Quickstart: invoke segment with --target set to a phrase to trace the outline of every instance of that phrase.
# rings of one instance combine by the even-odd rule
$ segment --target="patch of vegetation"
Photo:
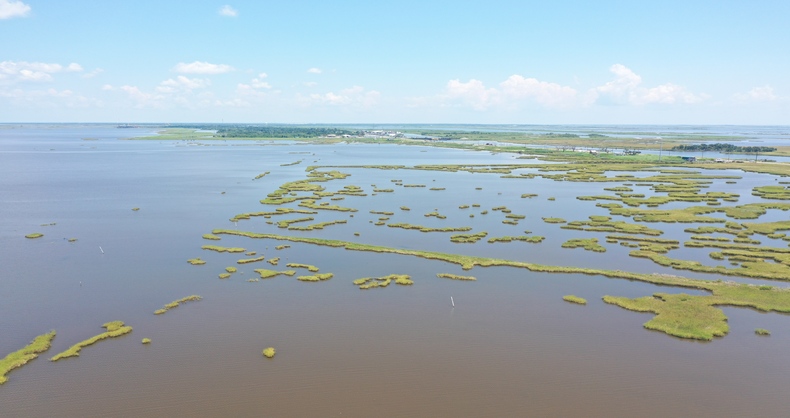
[[[141,342],[143,344],[149,344],[151,343],[151,339],[149,338],[143,338]]]
[[[38,233],[33,233],[25,235],[25,238],[32,239],[43,237],[44,235],[45,234],[41,233],[36,232]]]
[[[132,327],[124,325],[123,321],[112,321],[114,322],[109,322],[102,325],[107,331],[71,346],[69,349],[54,356],[50,360],[54,362],[64,358],[79,356],[81,349],[104,339],[111,338],[115,338],[126,334],[132,331]]]
[[[191,295],[171,302],[167,304],[161,309],[154,312],[154,314],[158,315],[163,314],[169,310],[177,307],[181,304],[191,301],[198,301],[202,299],[199,295]]]
[[[192,259],[188,259],[187,262],[193,265],[201,265],[206,264],[206,261],[205,261],[200,258],[194,258]]]
[[[303,276],[298,276],[297,279],[301,281],[308,281],[312,282],[323,281],[331,279],[334,275],[333,273],[324,273],[320,274]]]
[[[600,245],[597,238],[590,238],[588,239],[571,239],[562,244],[562,248],[582,248],[589,251],[600,252],[605,252],[606,248]]]
[[[563,296],[563,300],[567,301],[568,302],[577,304],[586,305],[587,304],[587,300],[583,298],[573,295],[565,295],[567,296]]]
[[[518,241],[532,243],[540,243],[546,238],[542,236],[504,236],[502,237],[493,237],[488,239],[488,243],[494,243],[501,242],[508,243],[514,241]]]
[[[458,275],[447,273],[438,273],[437,276],[439,278],[444,278],[453,280],[470,281],[476,281],[477,279],[476,277],[470,276],[466,276]]]
[[[762,336],[771,336],[770,331],[767,330],[762,328],[759,328],[755,329],[755,334]]]
[[[410,224],[406,223],[396,223],[394,224],[387,224],[388,227],[396,228],[400,228],[410,230],[418,230],[421,232],[462,232],[469,231],[473,228],[469,227],[452,227],[436,228],[417,225]]]
[[[238,253],[242,253],[246,251],[246,249],[237,247],[225,247],[213,245],[203,245],[201,248],[205,250],[209,250],[219,252]]]
[[[566,220],[562,218],[550,217],[545,217],[541,219],[547,223],[559,224],[560,223],[564,223],[568,222]]]
[[[306,269],[311,272],[318,272],[319,268],[315,266],[306,264],[294,263],[289,263],[285,266],[292,268],[302,268]]]
[[[218,240],[222,239],[218,236],[208,233],[210,234],[205,234],[201,237],[204,239],[211,240]]]
[[[269,348],[265,348],[262,352],[262,355],[267,358],[272,358],[275,356],[276,352],[276,350],[272,347],[267,347]]]
[[[393,281],[399,285],[411,285],[414,283],[408,275],[391,274],[386,276],[378,277],[370,277],[357,279],[353,281],[353,284],[357,286],[362,290],[380,287],[386,287]]]
[[[481,232],[473,234],[462,234],[452,235],[450,238],[451,242],[458,243],[475,243],[487,236],[489,234],[486,232]]]
[[[273,278],[280,275],[292,276],[296,274],[296,271],[294,270],[279,271],[264,269],[255,269],[254,271],[260,275],[260,279],[264,279]]]
[[[37,336],[31,343],[21,349],[6,355],[0,362],[0,385],[4,384],[8,379],[6,376],[9,372],[24,365],[38,357],[39,354],[47,351],[51,346],[51,342],[57,333],[53,330],[51,332]]]
[[[237,264],[246,264],[256,262],[264,261],[265,257],[263,256],[261,256],[259,257],[247,259],[241,259],[237,260]]]

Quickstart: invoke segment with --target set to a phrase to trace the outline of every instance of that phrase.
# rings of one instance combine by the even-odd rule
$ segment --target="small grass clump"
[[[289,263],[285,266],[292,268],[302,268],[306,269],[311,272],[318,272],[319,268],[315,266],[306,264],[296,263]]]
[[[213,234],[207,233],[209,234],[205,234],[201,237],[204,239],[211,240],[219,240],[222,238],[218,236]]]
[[[770,331],[767,330],[762,328],[758,328],[756,329],[755,330],[755,334],[762,336],[769,336],[771,335]]]
[[[25,238],[32,239],[43,237],[45,235],[42,233],[33,233],[25,235]]]
[[[203,245],[201,248],[205,250],[209,250],[219,252],[238,253],[242,253],[246,251],[246,249],[237,247],[225,247],[213,245]]]
[[[132,331],[132,327],[126,325],[121,321],[112,321],[102,325],[107,331],[71,346],[69,349],[54,356],[50,360],[54,362],[64,358],[79,356],[81,349],[104,339],[118,337],[126,334]]]
[[[206,261],[205,261],[200,258],[194,258],[192,259],[188,259],[187,262],[193,265],[201,265],[206,264]]]
[[[274,266],[278,265],[280,259],[279,257],[275,257],[268,260],[266,261],[269,263]]]
[[[444,278],[453,280],[468,281],[476,281],[477,279],[476,277],[470,276],[466,276],[458,275],[447,273],[438,273],[436,276],[439,278]]]
[[[564,223],[568,222],[566,220],[562,218],[552,217],[543,217],[542,220],[547,223],[559,224],[560,223]]]
[[[530,243],[540,243],[546,238],[542,236],[504,236],[502,237],[493,237],[488,239],[488,243],[494,243],[501,242],[508,243],[514,241],[518,241]]]
[[[149,338],[143,338],[141,342],[143,344],[149,344],[151,343],[151,339]]]
[[[273,347],[269,347],[262,350],[262,355],[267,358],[272,358],[275,356],[276,352],[276,351]]]
[[[277,250],[281,250],[285,249],[290,248],[290,245],[279,245],[274,248]]]
[[[260,275],[260,279],[266,279],[275,277],[281,275],[292,276],[296,274],[296,271],[294,270],[278,271],[266,269],[255,269],[254,271]]]
[[[217,276],[221,279],[227,279],[231,277],[231,274],[229,273],[221,273]]]
[[[411,209],[409,207],[405,206],[401,206],[400,209],[404,211],[410,211]]]
[[[4,384],[9,379],[5,376],[12,370],[18,368],[37,358],[39,354],[48,350],[51,346],[51,342],[57,333],[53,330],[51,332],[37,336],[31,343],[21,349],[11,353],[4,357],[0,362],[0,385]]]
[[[484,238],[489,234],[484,231],[474,234],[464,234],[452,235],[450,238],[451,242],[458,243],[475,243]]]
[[[303,276],[298,276],[297,279],[301,281],[305,281],[314,282],[323,281],[331,279],[334,275],[333,273],[323,273],[319,274]]]
[[[247,259],[241,259],[237,260],[237,264],[246,264],[256,262],[264,261],[265,257],[263,256],[261,256],[259,257]]]
[[[399,285],[412,285],[414,283],[409,275],[390,274],[386,276],[361,278],[353,281],[353,284],[363,290],[380,287],[386,287],[393,281]]]
[[[136,207],[132,208],[132,211],[139,211],[140,209],[139,207]]]
[[[606,248],[600,245],[597,238],[590,238],[588,239],[571,239],[562,244],[562,248],[571,248],[571,249],[580,247],[586,250],[596,252],[605,252]]]
[[[202,299],[201,296],[195,295],[191,295],[171,302],[163,306],[163,308],[153,312],[158,315],[163,314],[169,310],[177,307],[181,304],[190,301],[198,301]]]
[[[567,296],[563,296],[563,300],[567,301],[568,302],[577,304],[586,305],[587,303],[586,299],[573,295],[565,295]]]

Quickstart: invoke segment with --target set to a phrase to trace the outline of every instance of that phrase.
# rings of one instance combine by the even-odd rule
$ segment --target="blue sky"
[[[0,122],[234,122],[309,123],[728,124],[790,124],[790,1],[543,1],[306,1],[210,1],[0,0]]]

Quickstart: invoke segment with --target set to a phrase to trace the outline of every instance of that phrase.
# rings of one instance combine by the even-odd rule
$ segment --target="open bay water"
[[[0,417],[108,416],[784,416],[790,405],[785,392],[790,382],[790,316],[724,307],[731,326],[729,336],[706,343],[686,341],[641,328],[652,314],[640,314],[602,303],[602,295],[637,297],[659,292],[681,293],[688,290],[582,275],[533,273],[516,268],[479,268],[466,272],[456,265],[399,255],[369,253],[296,243],[278,252],[273,247],[284,242],[227,236],[220,241],[204,241],[200,236],[216,228],[310,236],[388,246],[513,259],[548,264],[666,273],[705,278],[719,277],[661,268],[650,261],[629,257],[627,248],[603,242],[606,234],[564,230],[540,220],[547,216],[578,220],[608,212],[575,196],[599,194],[618,184],[557,182],[545,179],[502,179],[496,174],[338,168],[350,177],[321,184],[331,191],[356,184],[369,195],[328,202],[358,209],[355,213],[320,211],[314,222],[345,219],[348,223],[310,232],[281,230],[260,216],[234,224],[228,219],[239,213],[275,209],[257,202],[284,182],[304,179],[308,165],[447,164],[533,163],[507,155],[409,146],[276,144],[245,141],[200,141],[198,146],[174,141],[124,141],[119,138],[145,134],[146,130],[91,126],[31,126],[0,131],[0,356],[16,350],[52,328],[59,332],[49,352],[11,374],[0,390]],[[369,210],[394,212],[390,221],[433,226],[471,226],[492,236],[532,234],[547,236],[543,244],[453,244],[446,233],[425,233],[373,225],[380,218]],[[288,262],[312,264],[336,275],[327,282],[305,283],[286,276],[250,283],[255,268],[285,269]],[[77,342],[102,332],[101,323],[119,319],[134,327],[133,333],[85,348],[79,357],[52,363],[47,359]],[[350,283],[356,278],[394,274],[410,274],[416,284],[361,291]],[[200,250],[203,244],[238,246],[281,261],[276,268],[266,263],[235,264],[243,255]],[[717,180],[715,190],[726,187],[751,203],[754,184],[775,184],[774,176],[742,173],[735,186]],[[559,248],[566,239],[596,236],[609,251],[603,254]],[[170,301],[195,293],[204,297],[156,317],[152,312]],[[502,205],[528,217],[515,226],[502,224],[505,215],[491,208]],[[681,238],[684,225],[645,224],[666,231],[662,238]],[[477,276],[477,282],[459,282],[435,278],[439,272]],[[560,299],[570,293],[588,299],[588,306],[571,305]],[[217,279],[227,265],[240,268],[229,280]],[[271,345],[278,350],[274,360],[263,359],[261,350]],[[772,337],[755,337],[756,327],[771,329]],[[427,186],[423,188],[396,187],[392,180]],[[185,261],[198,256],[208,263],[192,267]],[[781,219],[787,212],[769,211],[765,219]],[[43,239],[24,239],[30,232],[43,232]],[[436,209],[448,219],[423,216]],[[396,190],[372,195],[373,186]],[[144,336],[153,339],[150,347],[139,343]],[[688,250],[688,259],[705,256]],[[531,199],[519,198],[524,193],[539,194]]]

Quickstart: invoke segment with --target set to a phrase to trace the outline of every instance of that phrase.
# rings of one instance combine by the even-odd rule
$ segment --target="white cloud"
[[[66,89],[62,90],[58,90],[53,88],[43,89],[26,90],[17,88],[18,89],[4,90],[0,89],[0,97],[6,98],[10,102],[17,106],[28,107],[35,109],[47,109],[63,107],[74,108],[97,107],[102,106],[102,102],[96,99],[91,98],[76,94],[71,90]]]
[[[538,103],[547,107],[568,107],[574,105],[577,101],[577,91],[570,87],[538,80],[534,78],[525,78],[520,75],[513,75],[500,84],[502,93],[509,98],[518,99],[530,98]]]
[[[0,19],[8,19],[16,17],[24,17],[28,16],[31,10],[31,7],[21,1],[11,0],[0,0]]]
[[[206,62],[196,61],[190,63],[178,63],[172,70],[179,73],[196,74],[220,74],[234,71],[234,68],[225,64],[214,64]]]
[[[118,88],[124,92],[136,103],[136,107],[140,108],[145,107],[162,107],[161,101],[164,96],[143,92],[137,86],[124,85]]]
[[[82,78],[86,78],[88,79],[93,78],[98,75],[104,72],[104,70],[100,68],[97,68],[87,73],[83,74]]]
[[[609,70],[615,75],[615,79],[601,86],[597,87],[590,92],[597,101],[619,104],[642,105],[655,103],[664,104],[686,103],[687,104],[700,102],[708,96],[694,94],[688,91],[684,87],[669,83],[650,88],[641,87],[642,78],[630,69],[621,64],[614,64]]]
[[[756,87],[750,90],[749,92],[735,95],[736,100],[744,102],[768,102],[777,100],[779,98],[774,92],[773,88],[768,85],[760,87]]]
[[[457,79],[448,81],[445,91],[445,96],[453,101],[458,101],[477,110],[484,110],[493,105],[499,103],[500,99],[500,95],[499,91],[493,88],[486,88],[480,80],[472,79],[465,83]]]
[[[210,85],[210,80],[206,79],[194,78],[191,79],[183,75],[179,75],[175,79],[171,78],[161,82],[156,91],[163,93],[174,93],[180,91],[190,91],[196,89],[204,88]]]
[[[104,84],[101,89],[105,91],[110,91],[114,90],[114,87],[112,85],[108,84]]]
[[[337,93],[333,92],[329,92],[322,94],[312,94],[308,96],[297,96],[297,99],[304,105],[312,105],[351,106],[368,108],[376,105],[380,97],[380,92],[374,90],[366,91],[362,86],[354,86],[348,89],[344,89]]]
[[[229,5],[225,5],[218,11],[219,15],[227,17],[237,17],[238,15],[238,10],[235,9]]]
[[[318,85],[318,83],[316,82],[310,81],[312,82],[303,82],[302,84],[307,87],[314,87]]]
[[[319,68],[314,67],[309,69],[308,68],[307,72],[313,74],[321,74],[322,72],[323,71]]]
[[[83,71],[82,66],[76,63],[72,63],[65,66],[55,63],[32,62],[20,61],[2,61],[0,64],[0,80],[8,80],[12,82],[18,81],[47,82],[53,80],[52,74],[63,72],[79,72]]]

